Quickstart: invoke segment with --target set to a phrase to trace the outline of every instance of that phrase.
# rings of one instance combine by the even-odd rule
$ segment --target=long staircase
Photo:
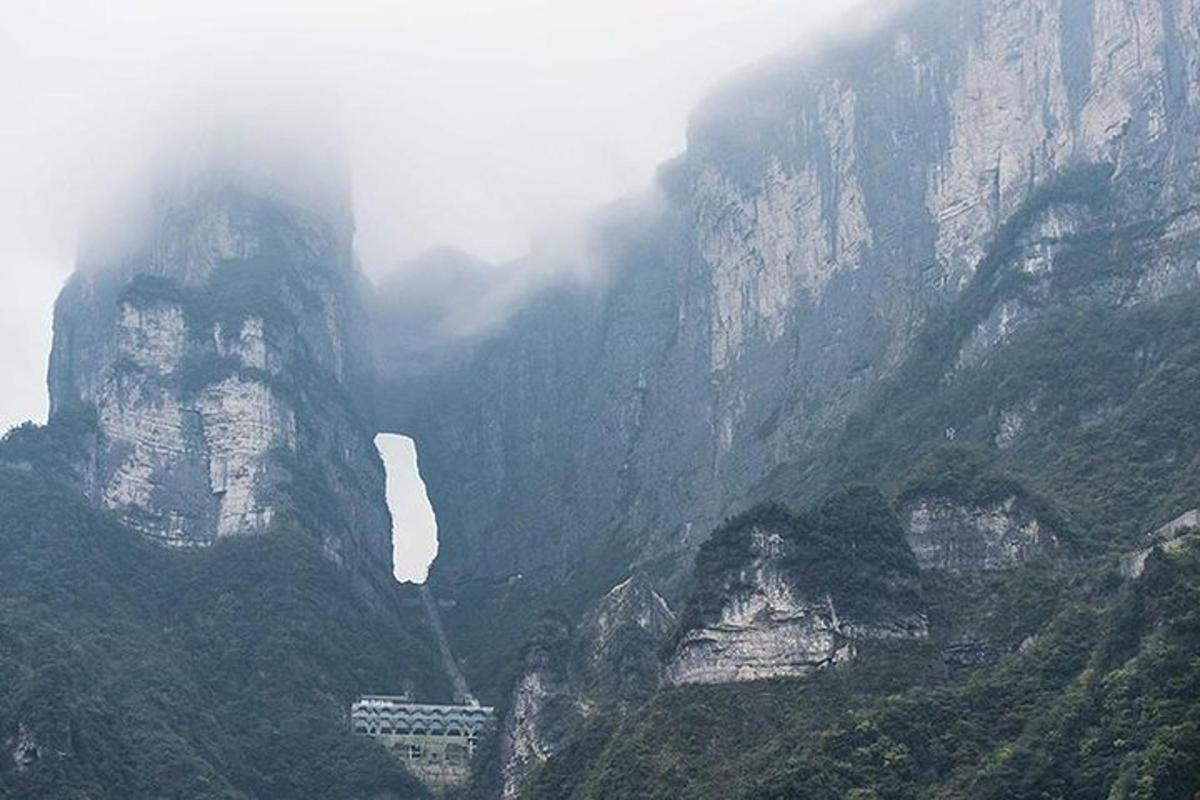
[[[420,590],[420,597],[428,619],[434,632],[444,668],[453,686],[456,703],[478,708],[479,702],[471,691],[453,655],[442,624],[436,600],[426,585],[421,585]]]

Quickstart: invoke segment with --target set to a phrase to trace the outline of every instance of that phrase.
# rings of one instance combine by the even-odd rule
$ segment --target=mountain
[[[411,689],[431,698],[450,699],[450,689],[417,601],[394,596],[386,606],[365,599],[348,573],[330,561],[318,535],[284,523],[254,537],[228,537],[207,548],[184,552],[165,549],[89,504],[76,485],[47,463],[52,452],[74,459],[77,432],[51,425],[49,429],[17,428],[0,445],[0,751],[0,798],[37,798],[414,798],[428,795],[389,754],[348,733],[348,703],[366,691]]]
[[[456,251],[434,251],[372,293],[355,270],[346,188],[323,201],[218,172],[167,189],[131,247],[87,251],[56,307],[49,425],[17,428],[0,443],[0,743],[0,796],[405,797],[425,791],[377,748],[348,734],[343,714],[355,693],[413,688],[424,700],[450,697],[448,671],[499,712],[500,724],[475,760],[468,797],[1193,798],[1199,790],[1200,413],[1200,8],[1194,0],[918,0],[868,32],[781,55],[721,85],[693,114],[685,153],[662,167],[649,191],[597,214],[577,255],[596,273],[544,285],[511,276],[546,274],[541,254],[501,271]],[[391,580],[390,529],[375,433],[412,435],[439,529],[439,554],[422,595]]]
[[[548,613],[561,614],[565,654],[592,649],[585,620],[613,587],[638,574],[686,623],[707,569],[720,578],[696,625],[652,644],[667,683],[810,672],[806,665],[835,664],[840,676],[876,669],[873,653],[893,653],[901,689],[932,681],[969,706],[959,681],[1012,681],[1020,648],[1083,603],[1098,609],[1090,625],[1127,614],[1141,589],[1116,590],[1110,563],[1145,548],[1145,534],[1200,505],[1200,433],[1192,400],[1200,371],[1194,310],[1200,292],[1200,13],[1191,1],[923,0],[868,33],[777,57],[729,80],[695,110],[685,153],[662,167],[650,194],[599,218],[590,245],[609,270],[594,285],[560,285],[541,292],[496,333],[416,387],[386,374],[379,386],[379,427],[413,435],[438,521],[441,548],[430,578],[435,592],[458,601],[446,620],[452,644],[480,695],[521,708],[528,725],[507,738],[531,743],[554,780],[680,766],[657,782],[544,783],[541,796],[709,796],[745,763],[736,754],[665,751],[668,728],[709,743],[717,728],[691,727],[686,706],[742,696],[734,689],[689,687],[634,711],[590,690],[571,656],[531,665],[520,656]],[[827,583],[784,567],[826,541],[817,523],[789,523],[719,552],[709,546],[742,516],[779,504],[798,520],[818,518],[828,498],[864,485],[881,494],[903,542],[884,566],[917,570],[866,589],[867,615],[848,619],[820,595]],[[1009,696],[1031,706],[1067,702],[1101,640],[1050,638],[1080,656],[1038,693]],[[531,675],[551,687],[544,702],[585,718],[576,749],[521,691]],[[975,743],[997,753],[1052,722],[1029,711],[1010,721],[1016,734]],[[1100,772],[1075,784],[1079,797],[1115,791],[1117,772]],[[1173,685],[1162,700],[1183,707],[1146,725],[1187,725],[1193,712]],[[922,778],[894,796],[973,792]],[[1192,620],[1171,616],[1171,653],[1182,659]],[[948,761],[964,774],[997,775],[977,752]],[[868,526],[844,531],[842,548],[870,547]],[[837,791],[882,786],[863,773]],[[1105,668],[1141,670],[1141,652]],[[1051,586],[1075,582],[1089,587],[1061,597]],[[480,790],[520,793],[511,778]],[[631,754],[621,743],[640,730],[642,750]],[[769,738],[746,745],[754,754],[785,741]],[[907,591],[913,598],[902,615],[890,613]],[[1039,608],[1008,594],[1020,585]],[[863,693],[884,702],[863,677]]]
[[[208,547],[221,538],[267,530],[278,517],[301,519],[320,534],[325,551],[357,575],[365,590],[384,591],[391,582],[391,527],[383,493],[384,469],[373,442],[369,396],[370,364],[361,278],[355,270],[351,250],[352,222],[347,213],[319,213],[299,200],[261,187],[235,174],[203,173],[160,192],[145,232],[124,252],[97,258],[84,251],[79,268],[57,301],[49,378],[52,421],[66,414],[93,414],[96,430],[79,463],[81,485],[95,504],[115,511],[126,524],[174,548]]]
[[[430,794],[394,757],[349,730],[349,704],[363,693],[410,692],[431,702],[453,696],[416,589],[392,578],[391,520],[384,497],[384,473],[371,425],[369,337],[361,277],[352,262],[350,217],[241,175],[207,171],[157,196],[153,214],[124,252],[86,250],[56,306],[48,425],[15,427],[0,445],[0,798],[418,798]]]
[[[522,798],[684,797],[795,798],[1192,798],[1200,781],[1197,647],[1200,643],[1195,607],[1200,566],[1200,546],[1195,536],[1173,553],[1156,552],[1152,566],[1134,581],[1121,582],[1112,564],[1076,564],[1070,572],[1012,574],[970,594],[975,602],[988,591],[1001,597],[1005,625],[1027,625],[1036,631],[992,667],[964,667],[948,676],[918,648],[880,644],[855,662],[819,671],[802,680],[684,686],[660,691],[634,714],[595,713],[584,728],[527,779]]]
[[[1199,34],[1191,2],[925,1],[869,37],[779,57],[719,87],[693,114],[686,153],[662,168],[656,187],[662,201],[602,221],[594,238],[612,272],[600,288],[566,287],[544,293],[461,368],[427,384],[426,396],[389,408],[384,385],[380,426],[410,432],[421,445],[423,471],[440,521],[444,555],[433,568],[441,584],[544,574],[550,581],[591,558],[593,548],[629,540],[633,558],[668,573],[685,571],[695,549],[726,514],[749,506],[748,498],[786,492],[807,503],[830,485],[830,440],[881,402],[884,384],[921,392],[935,374],[954,392],[1037,326],[1065,326],[1067,318],[1143,314],[1195,288]],[[1015,451],[1027,445],[1029,420],[1056,401],[1030,389],[978,418],[947,414],[938,431]],[[1102,425],[1126,397],[1092,397],[1079,413]],[[1176,509],[1158,506],[1125,521],[1136,532]]]

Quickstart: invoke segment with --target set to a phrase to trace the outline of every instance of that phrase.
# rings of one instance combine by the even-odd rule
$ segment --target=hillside
[[[358,693],[408,691],[424,702],[450,699],[446,673],[498,715],[461,793],[478,800],[651,798],[1088,799],[1200,798],[1200,26],[1200,0],[918,0],[866,30],[774,56],[718,85],[692,113],[685,151],[661,166],[647,190],[590,217],[569,247],[494,266],[452,249],[434,251],[374,290],[359,269],[348,179],[327,199],[256,182],[253,170],[207,171],[165,188],[125,252],[84,251],[55,308],[48,426],[21,425],[0,442],[0,798],[396,798],[428,796],[394,758],[347,730],[346,708]],[[384,467],[373,441],[380,432],[412,436],[438,527],[439,551],[422,590],[394,583]]]
[[[173,552],[149,543],[104,512],[93,510],[52,466],[63,442],[54,429],[15,429],[0,446],[0,762],[0,797],[9,798],[404,798],[425,796],[425,792],[387,753],[349,733],[346,717],[349,702],[360,693],[413,687],[430,697],[450,696],[418,609],[401,607],[399,593],[387,610],[366,605],[349,576],[328,561],[315,537],[287,523],[260,537],[225,541],[203,552]]]
[[[954,676],[919,652],[879,651],[870,662],[803,681],[683,687],[662,692],[631,718],[598,716],[585,733],[533,775],[523,798],[814,798],[1144,798],[1189,800],[1200,790],[1200,619],[1200,547],[1194,537],[1185,549],[1152,557],[1137,580],[1121,580],[1113,561],[1092,562],[1053,576],[1011,576],[1001,591],[1036,590],[1039,604],[1056,595],[1050,617],[1021,648],[991,668]]]

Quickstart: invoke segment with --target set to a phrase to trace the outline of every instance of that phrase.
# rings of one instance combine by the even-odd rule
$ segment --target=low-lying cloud
[[[240,168],[262,168],[278,181],[332,183],[347,168],[351,176],[358,252],[367,273],[379,277],[424,267],[417,254],[440,244],[471,253],[480,272],[559,262],[520,257],[547,231],[571,231],[573,222],[600,204],[649,184],[654,165],[682,149],[687,113],[704,91],[725,73],[817,32],[857,2],[682,0],[584,2],[449,0],[438,2],[164,2],[121,0],[110,3],[8,3],[0,11],[0,185],[0,264],[6,291],[0,299],[0,334],[7,340],[0,363],[8,391],[0,399],[0,428],[45,413],[43,380],[53,294],[75,263],[77,241],[86,221],[116,242],[135,225],[149,185],[197,160],[241,161]],[[480,279],[502,297],[519,297],[530,280],[497,275]]]

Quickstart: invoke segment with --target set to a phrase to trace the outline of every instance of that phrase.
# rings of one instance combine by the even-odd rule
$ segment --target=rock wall
[[[523,783],[529,771],[549,758],[561,745],[565,738],[575,732],[582,713],[580,691],[573,681],[570,651],[573,632],[566,620],[556,615],[546,615],[539,621],[538,628],[522,655],[521,670],[508,702],[508,708],[500,726],[497,769],[499,773],[495,794],[506,800],[513,800],[520,796]]]
[[[1139,303],[1199,284],[1200,9],[1194,0],[925,0],[870,37],[778,58],[729,82],[694,112],[686,153],[660,170],[655,199],[610,213],[596,225],[595,250],[609,269],[599,285],[551,289],[515,317],[506,329],[415,393],[401,375],[381,389],[381,427],[414,435],[440,528],[441,548],[432,576],[441,585],[521,574],[556,581],[615,542],[632,543],[627,559],[665,573],[684,571],[700,539],[782,465],[802,464],[864,395],[898,368],[931,311],[955,301],[978,272],[1003,260],[1044,281],[1033,296],[1010,298],[985,312],[963,344],[962,363],[975,363],[1049,303],[1068,302],[1077,290],[1111,304]],[[1133,243],[1121,271],[1102,276],[1076,258],[1084,279],[1056,274],[1068,268],[1054,256],[1072,241],[1116,232]],[[1020,436],[1021,409],[1014,409],[1004,437]]]
[[[651,694],[662,683],[662,651],[676,631],[679,623],[676,614],[643,573],[636,573],[609,590],[587,613],[579,630],[577,649],[581,661],[576,682],[581,688],[585,707],[627,707]]]
[[[1200,509],[1192,509],[1147,534],[1147,538],[1155,542],[1150,546],[1125,555],[1120,560],[1120,570],[1125,577],[1136,579],[1144,573],[1147,560],[1156,551],[1167,553],[1178,551],[1184,547],[1186,538],[1200,530]]]
[[[1001,570],[1015,567],[1036,556],[1052,553],[1058,544],[1055,533],[1044,526],[1027,504],[1015,497],[984,506],[967,505],[945,498],[930,498],[907,503],[901,511],[909,544],[921,569],[937,569],[960,573]]]
[[[390,522],[384,499],[384,476],[362,392],[368,378],[367,339],[351,251],[352,224],[348,216],[316,212],[230,175],[200,177],[162,194],[144,234],[123,255],[96,258],[85,249],[78,269],[58,299],[49,376],[52,418],[70,414],[94,414],[96,434],[80,471],[87,495],[147,536],[174,548],[204,547],[223,537],[263,531],[285,516],[321,535],[327,553],[372,583],[389,580],[391,568]]]
[[[789,546],[781,534],[764,525],[750,531],[754,556],[732,582],[738,589],[727,595],[716,620],[685,630],[666,668],[666,680],[673,684],[706,684],[802,677],[818,669],[853,660],[862,642],[889,640],[925,640],[928,636],[928,622],[921,613],[873,615],[870,619],[841,617],[833,597],[810,591],[811,587],[798,586],[782,565]]]
[[[678,624],[674,613],[643,574],[636,573],[608,590],[588,611],[581,624],[572,630],[557,619],[542,619],[524,655],[522,669],[508,698],[508,710],[500,734],[497,793],[506,798],[518,798],[530,771],[553,756],[570,736],[578,734],[584,721],[598,712],[609,713],[626,709],[648,696],[661,684],[660,652]]]

